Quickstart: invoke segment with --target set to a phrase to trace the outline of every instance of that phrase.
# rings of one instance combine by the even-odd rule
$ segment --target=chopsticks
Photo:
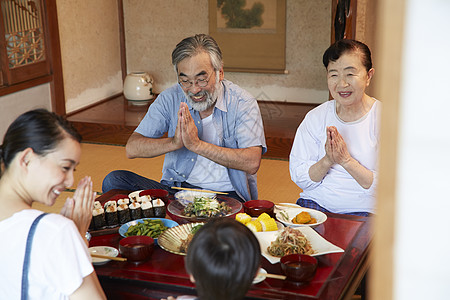
[[[275,208],[276,208],[280,210],[291,208],[302,208],[302,207],[296,204],[292,203],[293,204],[289,203],[278,203],[280,204],[275,204]]]
[[[286,276],[282,275],[275,274],[265,273],[258,273],[258,275],[264,276],[268,278],[270,278],[284,280],[286,279]]]
[[[105,255],[98,254],[94,253],[91,253],[91,257],[102,258],[118,261],[127,261],[127,258],[119,257],[113,257]]]
[[[224,192],[221,192],[209,190],[196,189],[180,187],[170,187],[173,189],[183,190],[194,191],[200,192],[213,193],[225,195],[229,194],[228,193]]]

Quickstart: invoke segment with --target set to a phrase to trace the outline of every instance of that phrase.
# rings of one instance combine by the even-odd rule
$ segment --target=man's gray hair
[[[192,57],[202,52],[208,53],[210,57],[212,65],[215,71],[219,71],[223,65],[222,57],[222,53],[217,43],[211,36],[204,34],[196,34],[195,36],[187,37],[177,44],[175,48],[172,53],[172,63],[177,73],[177,64],[186,58]]]

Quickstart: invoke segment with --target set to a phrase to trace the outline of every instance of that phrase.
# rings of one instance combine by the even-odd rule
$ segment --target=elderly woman
[[[369,85],[374,73],[372,66],[370,49],[363,43],[353,40],[340,40],[328,48],[323,55],[323,62],[327,72],[328,87],[333,99],[322,104],[309,112],[297,130],[290,156],[290,169],[291,179],[303,190],[297,203],[302,206],[316,209],[327,212],[361,215],[365,216],[374,212],[375,192],[377,177],[377,160],[379,144],[380,117],[381,103],[374,98],[367,95],[365,91]]]

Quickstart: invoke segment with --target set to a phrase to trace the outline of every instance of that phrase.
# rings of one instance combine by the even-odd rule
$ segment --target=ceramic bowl
[[[318,263],[316,258],[308,255],[300,254],[293,254],[284,256],[280,260],[282,272],[287,276],[286,280],[291,282],[298,283],[306,283],[313,279],[315,275],[317,268]]]
[[[149,260],[154,250],[154,239],[148,236],[132,236],[121,239],[119,243],[119,249],[121,256],[126,257],[128,261],[135,263],[141,263]]]
[[[214,193],[203,192],[197,191],[183,190],[174,194],[174,198],[179,201],[185,205],[186,205],[191,202],[193,202],[194,198],[206,197],[207,198],[212,198],[216,197],[216,194]]]
[[[243,204],[244,208],[244,212],[253,217],[257,217],[263,213],[267,213],[268,214],[272,217],[274,217],[274,203],[270,201],[266,200],[249,200],[251,201],[247,201]]]
[[[161,220],[164,226],[170,228],[180,225],[178,223],[172,220],[164,218],[141,218],[143,219],[139,219],[128,222],[124,224],[119,228],[118,233],[123,237],[127,237],[125,234],[128,230],[130,226],[133,226],[138,224],[139,223],[144,223],[146,219],[147,220]],[[157,243],[158,237],[153,237],[155,241],[156,245]]]
[[[175,221],[179,224],[182,224],[194,222],[208,222],[212,217],[188,217],[184,215],[184,211],[185,205],[180,201],[175,200],[169,203],[167,207],[167,213],[171,219]],[[236,214],[242,210],[242,203],[234,198],[226,197],[221,197],[216,198],[220,202],[224,202],[231,207],[231,212],[224,216],[225,217],[235,218]]]

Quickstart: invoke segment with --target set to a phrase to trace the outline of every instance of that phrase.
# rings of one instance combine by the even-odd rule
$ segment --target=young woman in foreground
[[[80,143],[81,137],[63,118],[42,109],[27,112],[17,118],[9,127],[0,148],[1,173],[0,182],[0,235],[2,239],[0,250],[0,299],[17,299],[21,298],[38,299],[106,299],[92,265],[87,245],[87,241],[84,236],[89,226],[95,193],[92,192],[92,183],[90,178],[86,177],[81,180],[72,198],[68,198],[60,214],[49,214],[42,217],[37,225],[31,244],[28,271],[23,271],[27,240],[32,222],[43,213],[32,208],[32,202],[37,202],[50,206],[54,204],[59,194],[74,183],[74,170],[80,159],[81,151]]]

